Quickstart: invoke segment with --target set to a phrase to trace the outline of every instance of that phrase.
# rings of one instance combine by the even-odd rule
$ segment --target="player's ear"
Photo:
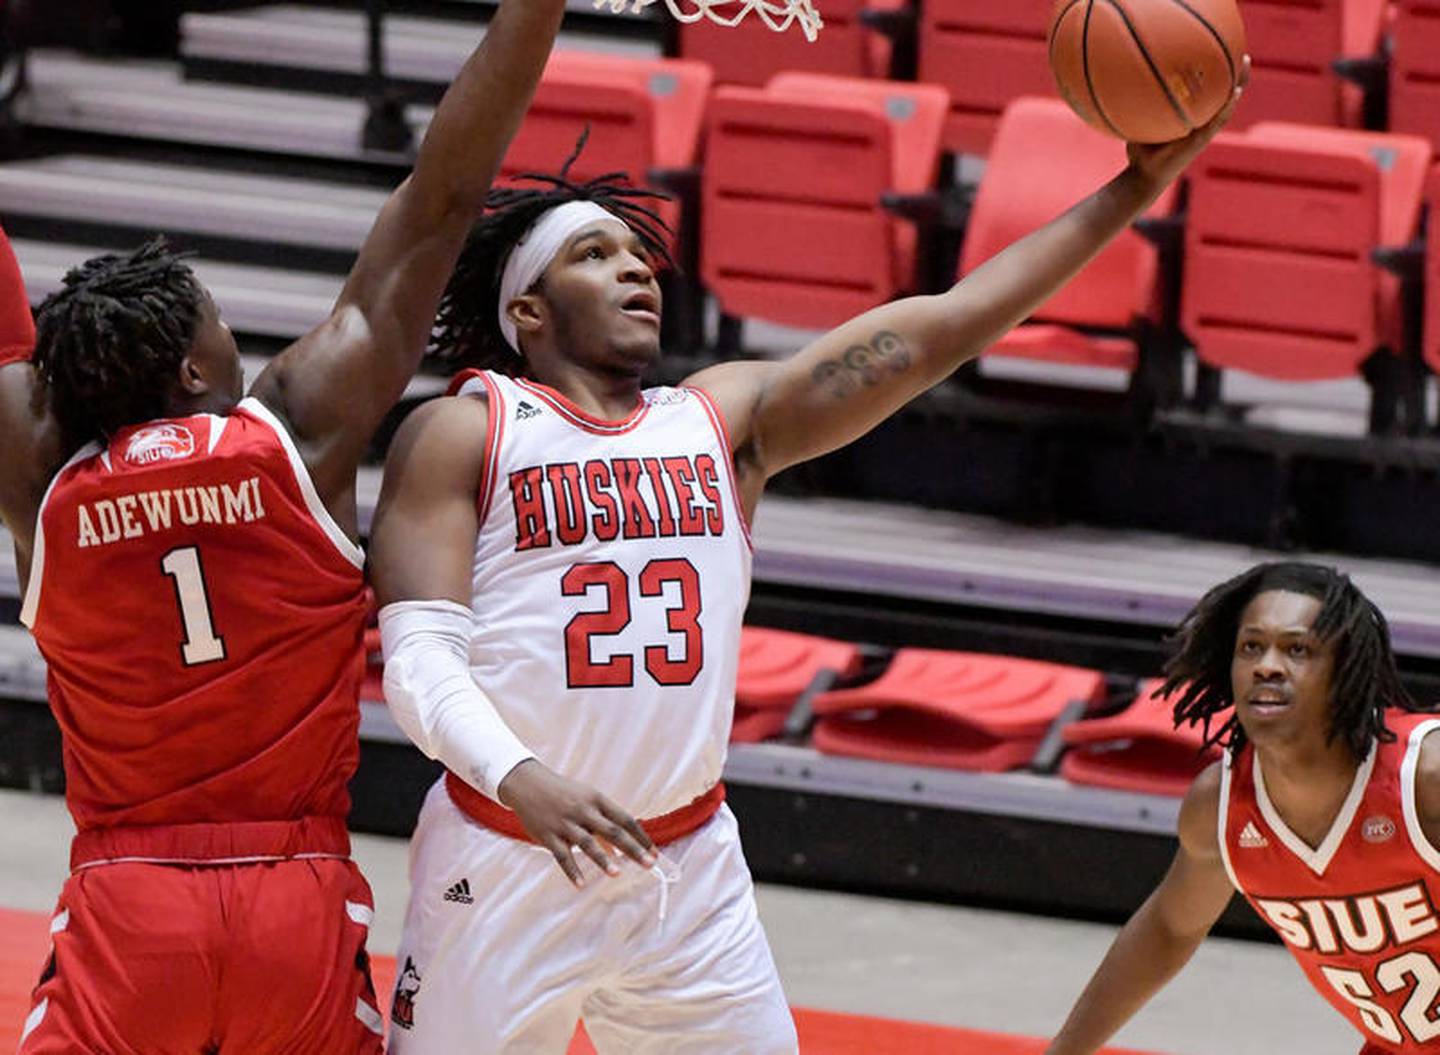
[[[211,390],[211,386],[196,358],[192,355],[186,355],[181,361],[178,374],[178,383],[181,391],[190,396],[198,396],[205,395]]]
[[[524,294],[511,300],[507,308],[507,315],[520,333],[534,333],[540,330],[544,322],[543,310],[541,306],[541,298],[534,294]]]

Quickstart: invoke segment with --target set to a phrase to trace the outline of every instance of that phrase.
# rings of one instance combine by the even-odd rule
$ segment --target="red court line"
[[[802,1050],[807,1055],[873,1055],[896,1052],[917,1055],[1036,1055],[1044,1050],[1043,1040],[864,1016],[803,1009],[794,1009]],[[16,1049],[22,1024],[30,1008],[30,994],[46,957],[49,942],[48,915],[0,909],[0,1053]],[[373,959],[374,982],[387,1011],[396,967],[392,957],[378,956]],[[594,1049],[581,1030],[570,1047],[569,1055],[594,1055]],[[1120,1049],[1107,1049],[1108,1055],[1145,1055]]]

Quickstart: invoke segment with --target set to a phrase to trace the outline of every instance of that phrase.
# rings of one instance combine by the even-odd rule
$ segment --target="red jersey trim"
[[[499,385],[485,372],[478,375],[486,388],[488,401],[488,414],[486,444],[482,466],[482,473],[477,492],[478,525],[482,531],[491,505],[497,477],[506,416],[506,404]]]
[[[642,827],[657,846],[664,846],[696,830],[711,819],[725,801],[725,785],[718,783],[689,803],[661,816],[639,821]],[[452,801],[467,816],[481,825],[509,838],[534,844],[515,813],[482,794],[451,772],[446,773],[446,787]]]
[[[1232,864],[1229,847],[1228,834],[1228,821],[1231,792],[1233,756],[1227,748],[1222,761],[1218,814],[1218,836],[1221,859],[1225,870],[1234,889],[1243,895],[1244,891]]]
[[[1318,847],[1312,848],[1289,828],[1270,799],[1257,752],[1251,747],[1250,758],[1256,803],[1262,818],[1290,853],[1309,868],[1317,876],[1323,876],[1354,820],[1369,784],[1379,752],[1379,743],[1373,744],[1367,758],[1358,766],[1349,792],[1326,835]]]
[[[1440,872],[1440,851],[1430,843],[1424,832],[1418,813],[1416,778],[1423,740],[1430,732],[1440,729],[1440,720],[1429,720],[1419,724],[1411,731],[1400,772],[1402,811],[1408,837],[1415,851],[1428,866]]]
[[[734,467],[734,452],[725,420],[712,396],[701,388],[686,386],[685,390],[694,393],[699,399],[715,431],[722,450],[723,459],[731,488],[732,502],[746,542],[753,552],[754,548],[749,521],[746,515]]]
[[[64,474],[76,465],[102,452],[101,445],[91,441],[74,454],[50,480],[37,510],[29,574],[19,618],[22,624],[33,631],[39,608],[43,578],[45,555],[44,513],[52,492]]]
[[[71,849],[71,872],[98,865],[124,862],[230,864],[317,857],[349,858],[350,849],[349,835],[343,817],[308,817],[287,821],[178,824],[137,827],[98,828],[80,832],[73,839]]]
[[[363,550],[338,525],[320,497],[308,469],[286,425],[256,398],[247,396],[236,408],[271,428],[287,455],[307,508],[316,525],[327,535],[338,552],[358,569],[363,570],[365,561]]]
[[[625,418],[618,421],[609,421],[587,413],[555,389],[518,377],[512,379],[519,387],[549,404],[565,420],[582,430],[596,434],[609,435],[623,434],[636,428],[649,410],[649,404],[642,396],[636,407]]]

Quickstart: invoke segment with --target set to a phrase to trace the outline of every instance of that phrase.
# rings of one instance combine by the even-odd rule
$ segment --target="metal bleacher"
[[[16,114],[38,147],[0,164],[0,209],[35,302],[57,288],[66,270],[94,253],[133,244],[139,232],[155,230],[202,247],[194,265],[246,350],[246,374],[253,378],[276,348],[323,320],[339,292],[345,267],[406,159],[362,146],[366,106],[358,97],[219,82],[238,67],[291,68],[361,77],[366,70],[363,16],[331,8],[288,4],[185,17],[180,62],[102,60],[56,51],[34,53]],[[1271,554],[1252,548],[1136,531],[1023,527],[978,516],[881,503],[774,495],[764,500],[757,521],[752,621],[887,644],[936,643],[981,650],[990,645],[1063,659],[1116,656],[1107,669],[1131,678],[1156,673],[1160,638],[1208,586]],[[759,876],[1109,913],[1132,909],[1167,861],[1178,803],[1171,798],[1075,787],[1052,775],[962,773],[825,756],[806,746],[774,743],[733,747],[727,773],[738,812],[764,812],[767,821],[746,830],[747,854]],[[356,785],[357,825],[404,832],[429,769],[375,700],[362,708],[363,763]],[[1341,563],[1390,615],[1397,648],[1418,671],[1440,666],[1440,594],[1426,565],[1345,557]],[[393,17],[387,24],[388,69],[401,81],[444,83],[481,35],[475,21]],[[28,716],[43,715],[44,664],[25,630],[0,625],[0,696]],[[594,18],[562,39],[562,46],[658,55],[654,22],[611,34]],[[0,532],[0,605],[18,610],[19,586],[9,538]],[[361,531],[367,529],[379,490],[379,466],[360,473]],[[406,395],[420,400],[441,390],[444,380],[422,375]],[[1049,882],[1060,860],[1073,879],[1067,892]],[[413,104],[406,115],[421,130],[431,111]],[[1123,876],[1107,866],[1122,851],[1130,862]]]

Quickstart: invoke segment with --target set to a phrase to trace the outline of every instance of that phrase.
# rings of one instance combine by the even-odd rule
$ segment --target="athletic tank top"
[[[1387,721],[1398,741],[1376,745],[1357,771],[1354,783],[1324,841],[1312,849],[1289,829],[1269,799],[1255,751],[1248,746],[1223,768],[1219,819],[1222,856],[1232,881],[1262,918],[1278,933],[1318,991],[1366,1035],[1374,1051],[1408,1053],[1434,1050],[1440,1034],[1440,850],[1428,843],[1420,826],[1415,797],[1415,777],[1422,738],[1440,723],[1424,716],[1391,714]]]
[[[284,425],[255,399],[245,399],[232,413],[153,421],[123,430],[104,448],[95,443],[80,451],[53,479],[39,513],[32,571],[22,614],[49,666],[49,697],[62,732],[67,801],[80,834],[98,828],[345,818],[349,805],[347,784],[358,763],[358,687],[363,672],[362,635],[368,607],[362,573],[363,555],[329,516]],[[225,839],[170,846],[162,856],[223,856]],[[249,853],[303,850],[292,835],[248,842]],[[343,826],[326,823],[330,847],[343,839]],[[127,846],[126,853],[155,857],[147,847]]]
[[[466,371],[451,390],[488,398],[489,432],[479,495],[479,525],[473,568],[472,674],[517,735],[547,765],[610,796],[636,817],[656,817],[687,804],[715,785],[721,778],[732,717],[741,621],[749,594],[751,555],[723,421],[710,396],[694,388],[645,389],[632,413],[619,422],[597,420],[548,387],[490,372]]]

